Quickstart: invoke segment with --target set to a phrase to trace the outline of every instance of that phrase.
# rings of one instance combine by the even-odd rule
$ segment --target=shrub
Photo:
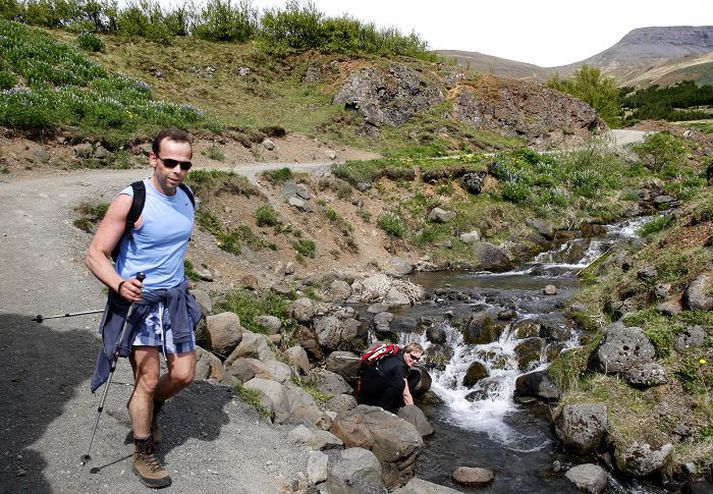
[[[704,202],[696,207],[693,212],[691,220],[692,224],[694,225],[713,220],[713,204],[708,202]]]
[[[289,330],[295,326],[294,320],[290,316],[290,303],[284,296],[271,292],[259,295],[247,290],[240,290],[226,294],[224,303],[217,304],[220,310],[233,312],[239,316],[241,325],[252,332],[263,333],[264,329],[257,322],[257,318],[261,315],[269,315],[277,317],[281,320],[283,329]]]
[[[673,222],[673,218],[669,216],[660,215],[652,219],[640,227],[636,232],[641,236],[647,237],[664,230],[668,228]]]
[[[639,155],[645,166],[654,171],[660,171],[668,167],[672,167],[677,170],[682,164],[686,154],[686,150],[683,140],[671,134],[670,132],[665,131],[651,134],[646,137],[643,143],[635,145],[632,149]]]
[[[0,90],[10,89],[16,86],[18,79],[13,73],[4,70],[0,70]]]
[[[192,31],[196,37],[212,41],[239,42],[246,42],[254,37],[257,27],[257,11],[251,6],[249,1],[240,1],[237,6],[233,6],[230,0],[209,0],[201,12],[199,22]]]
[[[299,255],[311,258],[315,258],[316,246],[315,242],[311,240],[305,239],[293,242],[293,246]]]
[[[87,51],[94,52],[104,52],[105,46],[103,40],[96,35],[91,33],[82,33],[77,36],[77,40],[79,47]]]
[[[258,227],[267,226],[277,226],[280,222],[278,213],[269,205],[265,205],[260,207],[255,211],[256,223]]]
[[[221,161],[221,162],[225,160],[225,155],[223,150],[220,146],[212,145],[205,150],[205,155],[212,160]]]
[[[388,234],[393,237],[401,238],[406,234],[406,229],[400,217],[394,213],[386,212],[380,215],[377,220],[377,224]]]
[[[293,175],[291,169],[287,167],[267,171],[263,173],[263,177],[271,183],[278,184],[286,181],[292,178]]]

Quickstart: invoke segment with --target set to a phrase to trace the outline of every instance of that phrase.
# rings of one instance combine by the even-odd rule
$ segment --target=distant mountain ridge
[[[467,66],[477,71],[521,79],[545,81],[556,72],[567,78],[579,67],[585,64],[600,68],[604,74],[614,77],[620,85],[630,85],[671,84],[686,79],[691,79],[706,83],[713,79],[713,64],[711,64],[713,51],[713,26],[666,26],[664,27],[645,27],[632,30],[613,46],[587,59],[563,66],[547,68],[478,53],[449,50],[439,51],[442,55],[456,58],[459,64]]]

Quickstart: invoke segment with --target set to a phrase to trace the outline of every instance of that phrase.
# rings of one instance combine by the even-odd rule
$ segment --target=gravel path
[[[124,185],[148,175],[148,170],[59,172],[50,176],[0,184],[0,211],[4,212],[0,230],[0,397],[0,493],[128,493],[148,491],[133,476],[129,456],[134,446],[127,442],[130,426],[125,404],[131,392],[129,363],[122,359],[118,367],[92,449],[92,462],[84,468],[79,463],[86,450],[103,388],[94,396],[89,391],[89,380],[101,341],[96,332],[99,316],[86,316],[48,321],[38,324],[30,319],[39,313],[45,316],[104,307],[105,291],[82,264],[88,237],[73,226],[73,208],[83,201],[102,199],[109,202]],[[277,493],[285,481],[305,471],[308,452],[289,443],[286,438],[288,428],[266,424],[252,408],[233,398],[229,389],[198,381],[167,404],[160,420],[166,434],[159,450],[175,483],[164,492],[185,493],[211,493],[224,492],[254,494]],[[243,166],[239,170],[250,176],[285,164],[267,164]],[[298,170],[321,169],[328,165],[289,165]],[[89,473],[90,467],[102,467],[98,474]]]

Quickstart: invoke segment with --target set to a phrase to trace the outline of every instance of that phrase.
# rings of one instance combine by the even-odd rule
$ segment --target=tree
[[[574,78],[567,80],[562,80],[557,73],[548,81],[547,86],[576,97],[589,104],[609,126],[618,126],[618,119],[621,113],[621,108],[619,100],[619,91],[612,78],[602,76],[600,69],[584,65],[575,72]]]

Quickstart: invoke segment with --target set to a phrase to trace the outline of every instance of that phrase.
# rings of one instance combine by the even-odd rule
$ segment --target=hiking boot
[[[172,482],[167,470],[161,464],[155,455],[155,451],[152,439],[149,437],[145,439],[135,439],[135,451],[133,455],[133,461],[132,470],[139,478],[144,485],[151,488],[161,488],[169,486]]]

